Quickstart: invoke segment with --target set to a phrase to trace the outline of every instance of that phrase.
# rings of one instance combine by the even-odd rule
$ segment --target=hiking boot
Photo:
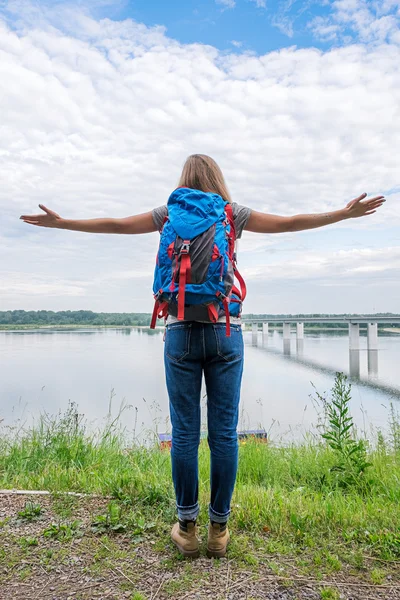
[[[181,553],[183,556],[197,558],[199,555],[199,541],[197,535],[198,532],[196,523],[192,521],[188,521],[185,526],[181,526],[179,521],[172,527],[171,537],[172,541]]]
[[[220,525],[222,524],[214,522],[209,524],[208,534],[207,549],[207,555],[209,558],[213,557],[217,558],[221,558],[225,556],[226,552],[227,545],[230,539],[230,535],[226,524]]]

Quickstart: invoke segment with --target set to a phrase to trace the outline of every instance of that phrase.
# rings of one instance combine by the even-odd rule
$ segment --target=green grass
[[[311,436],[301,443],[284,447],[248,440],[239,444],[239,467],[229,528],[234,532],[230,553],[250,569],[256,566],[265,554],[296,556],[301,566],[301,557],[306,554],[310,557],[303,566],[306,573],[308,566],[331,573],[341,570],[344,563],[361,570],[364,555],[390,561],[400,559],[400,475],[399,418],[393,409],[391,416],[391,428],[387,440],[381,433],[375,443],[367,444],[365,457],[370,464],[361,471],[350,462],[341,462],[340,450],[336,450],[322,437]],[[46,534],[59,537],[76,535],[79,527],[68,521],[74,512],[74,499],[60,495],[63,490],[111,495],[114,499],[106,512],[93,518],[93,529],[99,533],[125,531],[127,527],[135,544],[146,538],[147,533],[156,530],[159,537],[159,551],[163,552],[168,538],[171,525],[176,519],[169,450],[160,450],[158,446],[144,447],[129,443],[117,423],[111,424],[102,431],[90,433],[75,406],[71,405],[65,414],[55,417],[43,416],[37,425],[26,431],[3,431],[0,435],[0,488],[45,489],[54,492],[56,510],[67,523],[62,530],[53,526]],[[200,504],[199,524],[206,524],[209,495],[209,452],[206,440],[202,440],[199,449]],[[378,582],[383,578],[380,570],[371,573],[371,581]],[[25,513],[28,518],[37,508],[29,506]],[[345,434],[339,432],[342,446],[347,443]],[[350,438],[344,456],[354,441]],[[345,471],[337,471],[339,463]],[[325,423],[325,433],[331,425]]]

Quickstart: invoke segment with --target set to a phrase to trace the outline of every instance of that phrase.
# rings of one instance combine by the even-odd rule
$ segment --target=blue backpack
[[[231,204],[215,193],[207,193],[200,190],[182,187],[175,190],[168,199],[168,214],[162,226],[154,276],[153,289],[155,304],[150,328],[155,328],[157,318],[166,318],[170,314],[181,320],[215,322],[225,313],[226,317],[226,335],[230,336],[230,316],[239,316],[246,293],[246,286],[236,267],[235,244],[235,230]],[[240,290],[233,284],[235,275],[239,282]]]

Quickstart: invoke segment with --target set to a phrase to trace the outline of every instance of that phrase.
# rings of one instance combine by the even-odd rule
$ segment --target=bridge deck
[[[400,324],[400,316],[396,317],[350,316],[348,317],[272,317],[268,318],[248,317],[243,317],[241,322],[248,323],[330,323],[339,324],[337,323],[346,324],[366,324],[370,323],[387,324]]]

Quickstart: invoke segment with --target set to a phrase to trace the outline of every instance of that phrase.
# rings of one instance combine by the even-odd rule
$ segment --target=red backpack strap
[[[228,245],[229,247],[229,255],[231,259],[233,259],[235,251],[236,230],[235,227],[233,215],[232,205],[228,202],[225,206],[225,211],[227,218],[228,222],[230,225],[230,231],[228,239],[229,241]]]
[[[234,269],[234,273],[239,283],[241,292],[240,295],[241,301],[243,302],[247,294],[247,290],[245,282],[239,271],[237,269],[235,260],[234,255],[234,242],[236,239],[236,232],[233,215],[232,205],[229,203],[225,205],[225,211],[229,222],[231,227],[231,232],[233,233],[233,237],[232,254],[230,251],[230,255]],[[231,245],[230,248],[231,251]]]
[[[226,319],[226,336],[230,338],[230,320],[229,305],[229,301],[228,297],[224,295],[220,292],[217,292],[217,296],[222,302],[224,308]]]
[[[226,296],[223,300],[223,304],[225,312],[226,318],[226,336],[229,337],[230,337],[230,320],[229,305],[230,304]]]
[[[234,270],[234,274],[238,281],[240,286],[240,296],[242,303],[245,299],[247,294],[247,290],[245,282],[242,276],[237,269],[235,264],[233,263]]]
[[[151,329],[155,329],[156,323],[157,318],[166,318],[168,315],[168,302],[164,301],[160,303],[157,296],[156,298],[152,316],[150,327]]]
[[[150,327],[151,329],[155,329],[157,317],[158,312],[159,304],[158,300],[156,300],[154,306],[151,322]]]
[[[231,229],[233,233],[234,239],[236,239],[236,231],[234,221],[232,206],[230,202],[228,202],[225,206],[225,211],[229,222],[231,226]]]
[[[178,320],[184,320],[185,294],[185,289],[186,283],[191,283],[191,262],[189,252],[190,244],[190,240],[184,240],[180,252],[181,259],[180,264],[179,280],[178,299]]]
[[[160,234],[162,233],[165,223],[169,220],[169,216],[167,215],[166,215],[163,220],[160,230],[159,229]]]
[[[211,322],[215,323],[218,321],[219,315],[217,310],[214,304],[212,303],[207,306],[209,318]]]

